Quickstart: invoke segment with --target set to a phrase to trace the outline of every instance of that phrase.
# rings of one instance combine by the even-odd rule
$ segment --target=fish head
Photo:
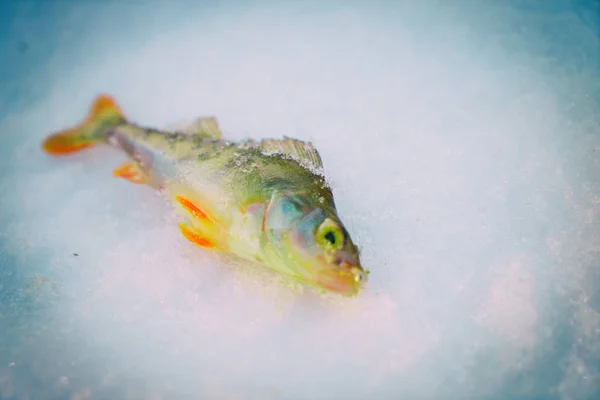
[[[334,208],[321,208],[298,196],[277,194],[270,202],[265,215],[265,236],[272,255],[272,262],[280,264],[275,269],[282,270],[324,289],[350,296],[357,294],[367,281],[367,273],[361,265],[359,251],[341,221]]]

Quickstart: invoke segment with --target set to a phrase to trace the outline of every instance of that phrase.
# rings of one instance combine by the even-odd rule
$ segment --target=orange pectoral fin
[[[206,221],[210,221],[210,219],[206,213],[184,196],[177,195],[176,200],[188,211],[196,218]]]
[[[216,218],[204,207],[198,204],[198,201],[193,201],[188,197],[180,194],[175,196],[175,199],[182,207],[186,211],[193,217],[186,223],[179,224],[179,227],[184,237],[201,247],[217,249],[224,249],[225,242],[224,233],[220,224]]]
[[[129,161],[123,164],[119,167],[113,171],[114,176],[118,177],[123,178],[133,183],[138,184],[143,184],[147,182],[146,177],[144,173],[136,163]]]
[[[214,248],[215,244],[210,240],[198,234],[188,227],[186,224],[183,223],[178,225],[183,236],[191,242],[201,247],[208,248]]]

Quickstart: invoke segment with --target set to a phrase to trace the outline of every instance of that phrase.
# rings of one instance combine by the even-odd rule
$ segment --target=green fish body
[[[337,214],[332,191],[324,177],[321,159],[313,144],[292,139],[232,142],[223,139],[215,117],[200,118],[188,125],[164,131],[144,128],[128,122],[115,102],[109,96],[100,96],[92,106],[88,118],[77,127],[50,135],[42,145],[48,153],[56,155],[68,154],[102,142],[107,143],[125,152],[130,160],[115,170],[115,175],[139,184],[145,184],[163,193],[173,204],[181,219],[179,227],[184,237],[201,247],[229,253],[241,258],[259,263],[273,270],[319,288],[347,295],[356,295],[366,282],[366,273],[361,266],[358,250]]]

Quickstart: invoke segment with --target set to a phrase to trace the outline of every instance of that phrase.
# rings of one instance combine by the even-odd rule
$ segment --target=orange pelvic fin
[[[206,248],[212,248],[216,247],[215,243],[209,239],[201,235],[184,223],[178,225],[183,236],[191,242],[201,247]]]
[[[143,170],[135,162],[129,161],[123,164],[117,168],[113,171],[114,176],[118,177],[123,178],[133,183],[138,184],[142,184],[147,183],[147,178]]]
[[[54,155],[63,155],[73,153],[94,145],[104,140],[106,130],[126,121],[121,110],[114,100],[110,96],[104,95],[99,95],[90,108],[87,118],[77,126],[54,133],[47,137],[42,144],[42,148],[48,153]]]

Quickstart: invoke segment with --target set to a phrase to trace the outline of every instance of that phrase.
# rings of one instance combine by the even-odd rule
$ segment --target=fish
[[[86,118],[77,125],[48,135],[40,146],[51,156],[67,156],[98,145],[109,145],[126,154],[128,160],[113,170],[114,176],[138,185],[146,185],[162,194],[173,207],[180,232],[185,239],[206,250],[225,253],[263,266],[277,273],[326,293],[335,293],[345,296],[356,296],[365,288],[369,271],[361,266],[360,252],[338,215],[331,186],[325,177],[322,160],[313,143],[290,138],[254,140],[250,139],[235,142],[224,139],[215,116],[198,117],[188,123],[160,130],[141,126],[127,119],[113,97],[107,94],[100,94],[93,101]]]

